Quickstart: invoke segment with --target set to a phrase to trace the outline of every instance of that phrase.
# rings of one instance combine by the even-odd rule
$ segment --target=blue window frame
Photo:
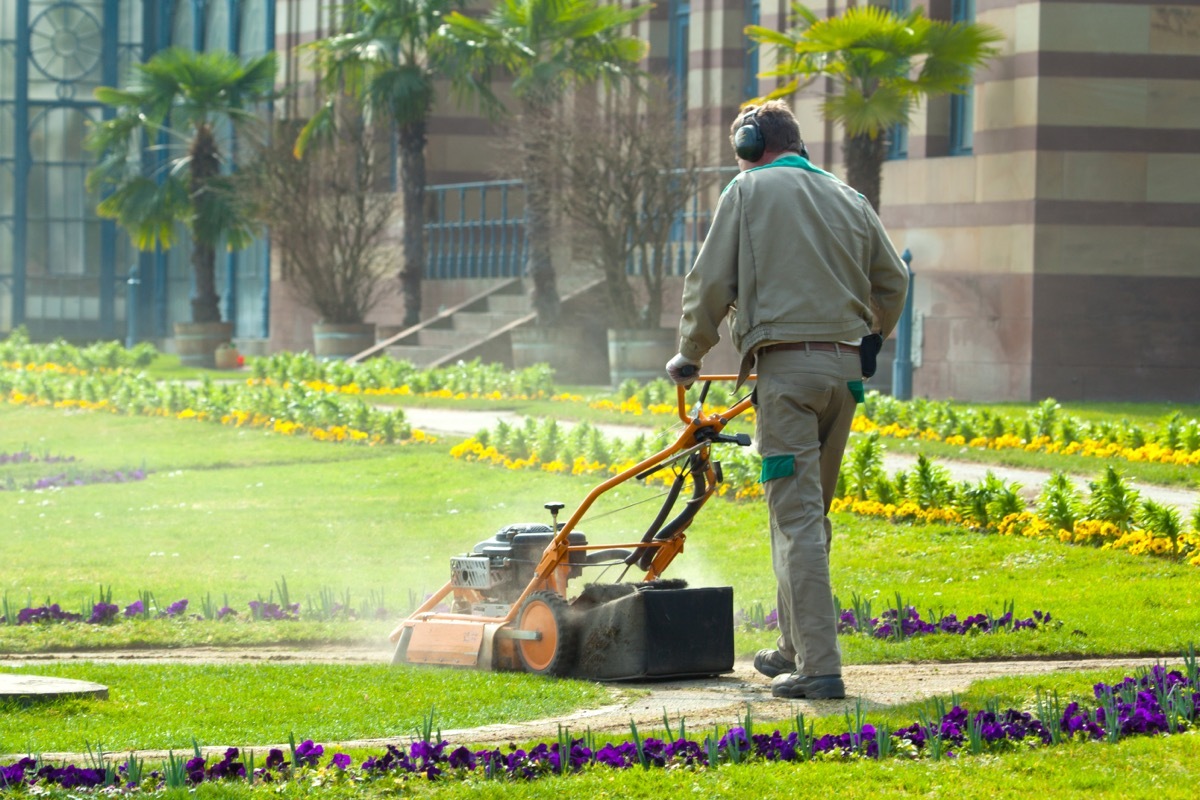
[[[83,145],[86,129],[112,113],[93,96],[97,86],[121,86],[133,67],[172,43],[194,48],[248,49],[263,53],[274,46],[274,0],[0,0],[0,333],[24,323],[35,338],[118,339],[124,327],[128,336],[166,336],[169,322],[187,316],[189,268],[185,242],[173,247],[170,264],[165,253],[138,253],[114,223],[95,214],[96,199],[85,191],[86,175],[95,162]],[[226,285],[227,313],[243,334],[266,333],[267,264],[265,244],[227,257],[219,277]],[[236,296],[263,297],[263,303],[236,305]],[[127,277],[136,265],[139,283],[127,283]]]
[[[970,85],[963,94],[950,95],[950,106],[949,150],[951,155],[965,155],[973,152],[973,128],[974,88]],[[952,0],[951,22],[974,22],[976,14],[975,0]]]
[[[670,64],[670,77],[672,94],[681,119],[686,115],[688,90],[690,22],[690,3],[683,0],[673,0],[670,7],[670,26],[668,59]]]
[[[758,73],[760,69],[759,44],[746,39],[746,54],[744,64],[743,95],[747,98],[757,97],[759,93],[758,88]],[[745,0],[745,25],[761,25],[761,0]]]
[[[889,145],[886,159],[891,160],[907,159],[908,155],[908,124],[895,124],[889,132]],[[910,0],[890,0],[889,8],[895,14],[899,16],[907,15],[910,10]]]

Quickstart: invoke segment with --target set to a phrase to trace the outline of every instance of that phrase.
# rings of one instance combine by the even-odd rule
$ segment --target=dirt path
[[[1132,671],[1162,662],[1158,659],[1130,658],[1124,659],[1033,660],[847,666],[844,673],[849,698],[843,701],[804,701],[772,699],[767,679],[755,672],[749,661],[738,661],[732,674],[706,679],[610,684],[610,704],[552,718],[442,731],[444,738],[455,744],[478,746],[556,739],[561,726],[578,735],[590,729],[600,741],[625,740],[632,719],[642,731],[661,730],[664,714],[674,727],[682,718],[693,733],[736,724],[750,708],[755,721],[789,723],[797,711],[812,715],[839,715],[861,702],[865,710],[876,709],[964,691],[974,682],[988,678],[1042,675],[1105,669]],[[95,653],[49,653],[0,659],[0,669],[17,667],[36,672],[38,664],[84,661],[119,664],[154,663],[387,663],[390,653],[379,648],[298,650],[283,648],[258,648],[244,652],[210,648],[191,648],[172,650],[138,650]],[[328,748],[382,748],[388,744],[407,745],[411,738],[407,731],[398,737],[322,743]],[[82,754],[46,753],[47,758],[70,760]],[[148,751],[139,754],[150,759],[165,758],[166,752]],[[207,751],[220,754],[226,745],[206,747]],[[287,747],[277,742],[256,748]]]

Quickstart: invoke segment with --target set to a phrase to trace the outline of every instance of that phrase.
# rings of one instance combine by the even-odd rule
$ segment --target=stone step
[[[466,345],[472,340],[480,337],[449,328],[424,328],[418,334],[418,347],[424,348],[428,347],[437,348],[448,352]]]
[[[528,297],[524,294],[494,294],[487,297],[488,311],[493,312],[499,312],[526,315],[532,312],[532,305]]]
[[[408,361],[416,366],[423,367],[450,353],[454,348],[448,347],[413,345],[402,346],[394,345],[386,348],[386,353],[394,359]]]
[[[26,703],[36,700],[50,700],[67,697],[93,697],[101,699],[108,699],[108,687],[101,684],[82,680],[21,674],[0,674],[0,700]]]
[[[496,330],[523,317],[525,313],[513,313],[496,311],[478,312],[464,312],[457,312],[452,318],[454,330],[463,333],[473,333],[485,334]]]

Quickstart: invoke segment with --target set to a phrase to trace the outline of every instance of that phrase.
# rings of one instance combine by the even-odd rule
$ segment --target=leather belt
[[[786,351],[790,350],[803,351],[816,351],[853,354],[857,355],[859,351],[859,346],[832,342],[810,341],[812,342],[792,342],[769,345],[760,349],[760,353],[775,351]]]

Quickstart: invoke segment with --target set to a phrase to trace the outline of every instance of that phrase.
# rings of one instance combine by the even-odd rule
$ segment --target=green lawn
[[[10,607],[54,601],[73,611],[91,605],[103,585],[123,605],[149,590],[161,606],[187,597],[194,613],[205,598],[243,610],[251,599],[272,599],[285,580],[291,601],[314,606],[323,592],[342,598],[349,592],[351,606],[381,598],[394,617],[377,623],[314,623],[178,622],[111,627],[78,632],[77,626],[0,627],[0,648],[19,651],[86,645],[330,641],[378,637],[418,599],[448,578],[448,560],[512,522],[549,521],[543,503],[560,499],[572,509],[595,481],[465,464],[448,457],[449,443],[368,448],[321,443],[194,422],[0,407],[0,453],[18,450],[28,441],[52,454],[77,456],[78,467],[115,469],[144,464],[151,471],[146,481],[0,494],[0,525],[13,532],[3,546],[11,568],[0,576]],[[928,618],[930,612],[998,615],[1010,600],[1019,619],[1049,611],[1062,627],[994,636],[931,636],[898,643],[846,636],[843,647],[850,662],[1044,655],[1179,653],[1200,631],[1200,586],[1194,568],[1158,559],[1040,541],[1004,538],[933,526],[906,526],[842,515],[836,521],[833,572],[834,590],[845,607],[855,595],[872,600],[876,615],[899,595]],[[764,504],[712,501],[690,529],[687,548],[668,574],[698,585],[733,585],[737,609],[774,607]],[[640,535],[658,503],[627,504],[654,499],[658,492],[629,483],[614,492],[612,513],[598,505],[579,527],[594,541],[627,541]],[[737,648],[743,655],[774,640],[770,632],[740,632]]]
[[[285,580],[292,600],[303,605],[328,592],[358,601],[383,597],[394,618],[348,622],[138,621],[106,626],[0,626],[0,652],[13,653],[68,647],[158,646],[367,641],[386,649],[385,634],[412,601],[445,581],[449,559],[513,521],[546,521],[545,501],[577,505],[594,481],[464,464],[449,458],[449,443],[368,448],[328,444],[202,423],[0,406],[0,451],[75,457],[68,468],[83,471],[146,468],[147,480],[42,491],[0,491],[5,568],[0,587],[12,607],[52,600],[76,610],[107,586],[118,604],[152,591],[162,605],[186,597],[194,611],[205,597],[239,605],[275,594]],[[1033,656],[1179,654],[1200,631],[1200,586],[1194,568],[1147,557],[935,527],[909,527],[841,515],[836,521],[833,586],[845,606],[853,595],[871,599],[876,614],[899,596],[922,612],[997,613],[1011,600],[1020,619],[1045,610],[1063,624],[1040,630],[984,636],[927,636],[898,643],[843,636],[847,663]],[[373,666],[101,666],[84,663],[38,666],[38,673],[97,679],[115,688],[112,701],[69,701],[28,710],[9,706],[0,717],[0,750],[154,747],[284,742],[288,734],[330,740],[408,734],[432,707],[442,728],[541,716],[604,702],[605,690],[591,684],[448,670],[390,670]],[[1055,796],[1190,797],[1200,740],[1190,734],[1163,740],[1129,740],[1115,746],[1082,744],[931,764],[902,761],[738,766],[700,772],[590,772],[569,782],[409,784],[400,791],[417,795],[534,798],[570,791],[617,797],[654,797],[685,792],[712,797],[791,797],[797,788],[849,797],[886,794],[1008,797],[1054,787]],[[713,501],[690,530],[687,549],[670,574],[700,585],[733,585],[736,607],[771,609],[774,599],[763,504]],[[606,508],[580,525],[593,541],[631,536],[653,516],[657,491],[624,485]],[[997,696],[1026,707],[1038,688],[1085,696],[1093,676],[1047,676],[978,686],[968,699]],[[773,641],[773,633],[743,629],[736,640],[741,656]],[[257,794],[244,787],[201,787],[198,796]],[[912,723],[915,707],[878,713],[893,724]],[[0,479],[26,480],[38,467],[24,463],[19,474],[0,466]],[[830,733],[846,728],[840,716],[818,722]],[[398,787],[375,784],[366,794],[394,794]],[[308,790],[289,785],[284,796]]]
[[[58,663],[33,665],[24,670],[39,676],[93,681],[109,687],[109,699],[78,698],[30,704],[0,703],[0,753],[85,752],[89,745],[111,752],[160,749],[191,750],[194,740],[205,746],[255,746],[287,742],[289,735],[327,742],[385,738],[410,739],[432,714],[438,727],[450,729],[542,718],[611,703],[612,693],[601,685],[577,681],[549,680],[524,674],[449,670],[414,666],[301,664],[164,664]]]

